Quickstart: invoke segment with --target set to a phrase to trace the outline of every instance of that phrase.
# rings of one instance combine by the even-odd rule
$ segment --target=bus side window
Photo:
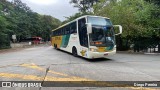
[[[65,35],[63,33],[63,28],[61,28],[61,35]]]
[[[65,35],[64,26],[62,29],[62,34]]]
[[[58,36],[58,31],[56,29],[56,36]]]
[[[54,31],[52,31],[52,35],[50,36],[54,36]]]
[[[56,31],[54,31],[55,37],[56,35]]]
[[[64,33],[66,36],[67,32],[66,27],[64,27]]]
[[[61,32],[59,28],[58,33],[59,31],[59,35],[61,35]]]
[[[87,19],[83,18],[79,20],[78,21],[78,29],[79,33],[80,45],[86,47],[88,47],[88,41],[87,28],[85,22],[86,24],[86,20]]]
[[[72,22],[74,23],[71,23],[70,27],[72,28],[70,30],[72,35],[72,33],[77,33],[76,26],[76,22]]]
[[[59,35],[59,31],[57,29],[57,35]]]
[[[62,29],[60,29],[60,35],[62,35]]]
[[[59,31],[57,29],[57,35],[59,35]]]
[[[55,36],[55,31],[53,31],[53,36]]]
[[[70,25],[68,25],[67,28],[67,34],[70,34]]]
[[[65,28],[63,26],[63,35],[65,35]]]
[[[70,34],[74,33],[73,30],[73,24],[72,23],[68,26],[70,26]]]
[[[58,29],[58,35],[60,35],[60,29]]]
[[[59,33],[59,35],[61,35],[61,31],[62,30],[58,29]]]
[[[75,22],[74,21],[73,26],[74,33],[77,33],[77,23]]]
[[[74,33],[72,31],[72,23],[68,25],[69,30],[69,34],[70,34]]]

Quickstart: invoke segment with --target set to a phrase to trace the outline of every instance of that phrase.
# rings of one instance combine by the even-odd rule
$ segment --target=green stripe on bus
[[[70,36],[70,34],[68,35],[64,35],[62,38],[62,40],[61,47],[66,48],[68,44]]]

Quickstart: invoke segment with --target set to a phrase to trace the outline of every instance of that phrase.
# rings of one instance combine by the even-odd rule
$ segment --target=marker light
[[[97,49],[91,48],[90,47],[90,51],[95,52],[97,52]]]

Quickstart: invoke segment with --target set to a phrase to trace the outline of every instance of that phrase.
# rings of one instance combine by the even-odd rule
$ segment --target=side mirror
[[[114,25],[114,27],[119,27],[119,33],[115,34],[116,35],[122,34],[122,26],[120,25]]]
[[[90,23],[86,23],[87,27],[87,32],[88,34],[92,33],[92,24]]]

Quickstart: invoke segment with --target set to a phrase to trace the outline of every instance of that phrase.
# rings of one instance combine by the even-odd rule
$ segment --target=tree
[[[42,29],[41,33],[43,33],[42,36],[46,42],[47,41],[50,39],[51,30],[53,30],[53,29],[58,27],[61,23],[60,20],[57,19],[47,15],[42,15],[40,16],[41,28]]]
[[[65,18],[67,19],[61,23],[64,24],[73,20],[81,16],[86,15],[93,15],[93,13],[89,12],[85,12],[83,13],[76,13],[73,15]]]
[[[5,40],[7,39],[7,35],[5,33],[7,32],[7,28],[6,28],[8,23],[7,22],[5,18],[6,10],[3,5],[3,3],[6,3],[6,1],[4,0],[1,2],[0,3],[0,50],[2,48],[6,48],[10,46],[9,44],[8,46],[9,42],[10,41]]]
[[[20,10],[20,9],[25,11],[26,12],[31,12],[30,6],[29,8],[24,2],[23,4],[21,0],[13,0],[12,4],[16,7],[16,9]]]
[[[95,5],[94,8],[94,13],[97,15],[108,17],[110,18],[114,25],[115,24],[119,24],[123,26],[123,33],[121,37],[122,38],[123,38],[122,42],[120,42],[123,48],[124,47],[129,47],[129,43],[134,43],[134,38],[145,37],[151,37],[154,35],[158,37],[160,34],[159,32],[155,32],[154,28],[159,28],[160,20],[158,19],[159,17],[159,10],[158,6],[157,6],[152,3],[145,2],[144,0],[122,0],[118,2],[116,2],[110,1],[106,3],[106,0],[101,0],[101,2]],[[126,42],[124,43],[123,41],[124,41]],[[157,15],[156,17],[154,16]]]
[[[51,32],[51,30],[52,30],[57,27],[61,24],[60,20],[57,19],[50,16],[42,15],[41,15],[37,13],[32,11],[26,4],[21,2],[21,0],[11,0],[14,2],[10,2],[6,0],[1,0],[0,3],[0,48],[5,46],[9,44],[7,43],[5,44],[6,40],[8,42],[10,42],[12,34],[16,34],[18,41],[20,41],[25,38],[30,37],[38,36],[43,37],[44,40],[49,40]]]
[[[156,4],[159,6],[160,4],[160,0],[145,0],[145,1]]]
[[[77,8],[78,8],[80,12],[84,13],[87,12],[92,12],[93,10],[93,8],[92,8],[94,4],[95,4],[100,0],[71,0],[70,3],[75,5],[73,6]]]

